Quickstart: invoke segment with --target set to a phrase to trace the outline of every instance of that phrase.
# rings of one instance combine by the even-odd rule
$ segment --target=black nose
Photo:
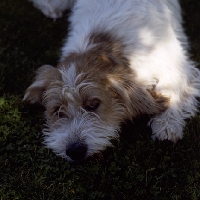
[[[70,157],[73,160],[78,161],[76,160],[81,160],[85,158],[87,150],[87,146],[85,144],[79,143],[74,143],[69,146],[67,146],[66,151],[66,155]]]

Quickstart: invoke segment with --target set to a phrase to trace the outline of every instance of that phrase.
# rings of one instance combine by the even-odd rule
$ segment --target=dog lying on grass
[[[46,109],[45,115],[47,124],[43,132],[45,136],[44,141],[45,145],[50,148],[58,155],[72,162],[82,160],[111,146],[111,139],[118,139],[120,126],[126,119],[132,120],[139,115],[146,114],[150,116],[149,124],[152,130],[152,138],[162,140],[168,139],[174,142],[183,137],[183,130],[186,118],[190,118],[197,110],[198,103],[197,99],[200,95],[200,72],[189,58],[187,51],[188,47],[187,39],[182,26],[181,10],[178,1],[174,0],[89,0],[76,0],[70,19],[71,24],[69,36],[63,46],[60,61],[56,67],[45,65],[39,68],[33,84],[26,91],[24,100],[30,104],[41,103]],[[54,18],[60,17],[63,11],[68,8],[71,1],[58,0],[52,1],[42,0],[44,1],[32,0],[36,7],[40,8],[46,16]]]

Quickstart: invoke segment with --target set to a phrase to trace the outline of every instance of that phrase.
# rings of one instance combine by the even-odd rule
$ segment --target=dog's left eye
[[[90,99],[85,103],[84,104],[84,108],[88,111],[95,111],[99,106],[101,101],[99,99],[95,98],[96,99]]]
[[[54,108],[54,114],[58,116],[59,118],[63,118],[67,117],[65,113],[59,108],[61,107],[58,107]]]

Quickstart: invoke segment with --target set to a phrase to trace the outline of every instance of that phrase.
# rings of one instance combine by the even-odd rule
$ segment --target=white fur
[[[200,96],[200,72],[195,66],[194,62],[190,61],[189,56],[187,52],[188,46],[187,38],[183,30],[182,25],[181,9],[177,0],[77,0],[72,10],[72,14],[70,18],[71,23],[69,36],[64,43],[62,50],[61,63],[71,53],[81,53],[86,52],[95,46],[89,40],[92,32],[108,33],[118,39],[121,43],[123,47],[123,53],[129,62],[131,68],[135,74],[134,78],[141,87],[147,89],[152,86],[155,91],[169,98],[169,104],[167,110],[160,114],[152,116],[149,123],[152,129],[153,137],[162,140],[166,139],[174,141],[183,137],[183,131],[185,123],[185,119],[194,115],[197,110],[198,103],[196,98]],[[65,123],[62,118],[57,121],[58,125],[52,127],[60,127],[52,130],[48,129],[44,132],[46,136],[45,141],[46,145],[53,149],[56,153],[70,160],[65,154],[66,144],[71,143],[78,138],[85,141],[88,146],[87,156],[104,149],[110,145],[109,139],[118,137],[117,133],[120,124],[111,123],[112,125],[108,126],[97,116],[72,106],[72,102],[78,101],[80,97],[76,96],[80,88],[86,85],[89,89],[91,83],[86,83],[82,81],[79,86],[74,86],[84,74],[77,74],[74,66],[73,63],[67,71],[61,67],[60,71],[65,85],[71,89],[65,88],[62,93],[69,100],[68,111],[74,120]],[[71,2],[59,0],[52,1],[42,0],[44,1],[32,0],[36,6],[40,8],[46,16],[56,17],[54,10],[63,12]],[[118,83],[110,75],[110,80],[116,88]],[[118,110],[118,114],[124,111]],[[62,2],[65,2],[64,7]]]

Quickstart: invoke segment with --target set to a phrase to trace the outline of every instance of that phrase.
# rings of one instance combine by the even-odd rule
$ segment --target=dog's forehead
[[[70,63],[67,63],[67,67],[66,64],[61,65],[59,70],[62,76],[62,80],[63,82],[61,92],[61,98],[63,98],[68,101],[73,102],[87,99],[91,98],[98,97],[102,96],[102,89],[100,85],[90,78],[89,79],[87,78],[88,74],[85,73],[87,72],[79,72],[81,71],[77,69],[75,61]]]
[[[124,65],[115,63],[113,60],[114,58],[110,59],[105,53],[98,49],[94,49],[90,51],[83,54],[79,53],[73,53],[66,57],[58,66],[59,71],[60,71],[63,83],[63,87],[67,87],[71,89],[68,91],[74,91],[69,96],[77,94],[79,97],[79,99],[86,99],[92,97],[96,97],[108,98],[105,96],[113,96],[113,90],[112,88],[113,82],[117,83],[118,82],[123,82],[124,77],[129,77],[131,73],[129,67]]]
[[[75,88],[76,86],[77,73],[75,65],[75,63],[70,63],[68,67],[67,68],[64,64],[62,65],[61,66],[59,70],[62,76],[62,79],[64,83],[64,85],[67,85],[68,87]]]

